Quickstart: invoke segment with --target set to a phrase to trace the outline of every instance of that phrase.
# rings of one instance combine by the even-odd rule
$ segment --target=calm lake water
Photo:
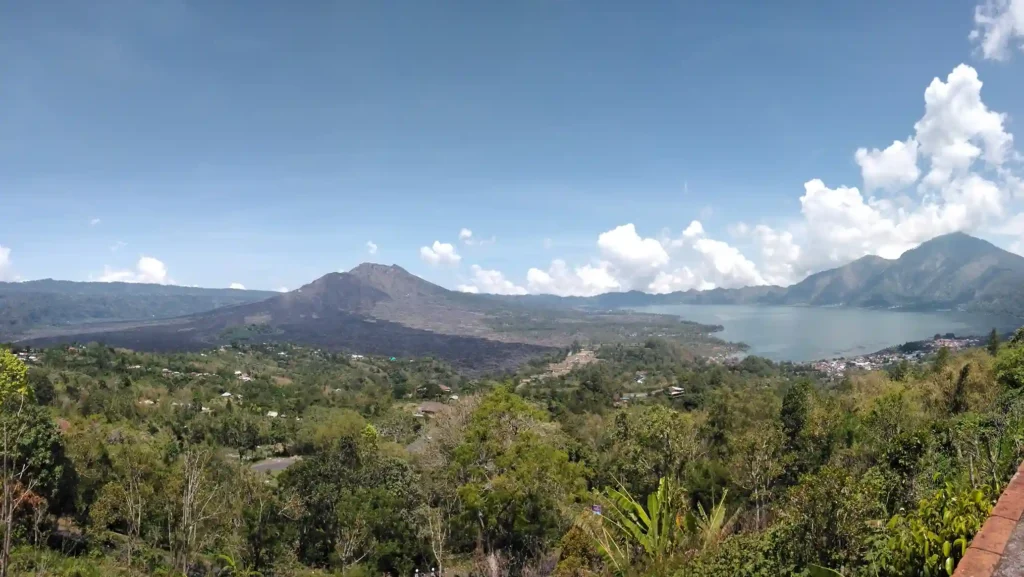
[[[843,356],[854,356],[873,352],[909,341],[922,340],[940,333],[952,332],[960,336],[985,334],[995,327],[1001,332],[1012,330],[1019,324],[1005,318],[957,312],[902,312],[853,308],[735,305],[666,305],[637,308],[638,311],[677,315],[687,320],[724,326],[724,330],[715,334],[719,339],[750,344],[749,353],[778,361],[785,360],[799,362]]]

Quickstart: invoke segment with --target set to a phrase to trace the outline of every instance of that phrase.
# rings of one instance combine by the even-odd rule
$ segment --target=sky
[[[65,279],[287,290],[366,261],[395,264],[442,286],[470,292],[588,294],[635,289],[650,292],[790,283],[868,254],[892,258],[937,235],[962,230],[1024,255],[1024,160],[1013,134],[1024,114],[1024,0],[812,2],[646,2],[535,0],[504,2],[325,2],[134,0],[24,2],[0,0],[0,258],[0,280]]]

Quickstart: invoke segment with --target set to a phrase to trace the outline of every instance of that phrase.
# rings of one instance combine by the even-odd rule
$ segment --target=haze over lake
[[[1011,319],[959,312],[907,312],[838,307],[771,306],[748,305],[660,305],[635,309],[646,312],[677,315],[687,320],[724,326],[724,330],[714,334],[723,340],[746,343],[750,346],[749,353],[779,361],[801,362],[842,356],[849,357],[873,352],[909,341],[922,340],[940,333],[952,332],[960,336],[985,334],[994,327],[1002,332],[1011,330],[1022,324]]]

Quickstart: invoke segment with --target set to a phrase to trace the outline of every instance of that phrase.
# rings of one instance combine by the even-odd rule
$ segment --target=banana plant
[[[602,515],[600,524],[591,528],[598,550],[607,560],[616,574],[623,574],[630,565],[636,553],[649,563],[656,574],[661,573],[682,532],[682,518],[679,514],[679,491],[669,479],[661,478],[657,491],[648,495],[645,506],[631,496],[623,486],[620,490],[606,488],[605,495],[610,505],[608,512]]]
[[[216,557],[224,564],[223,573],[224,575],[232,577],[263,577],[260,572],[246,568],[229,555],[221,554]]]
[[[698,502],[696,513],[688,513],[686,517],[687,529],[694,534],[697,544],[702,551],[706,550],[720,542],[726,535],[734,522],[739,511],[735,512],[731,517],[727,517],[726,500],[728,489],[722,495],[719,501],[712,506],[709,511],[705,511],[702,504]]]

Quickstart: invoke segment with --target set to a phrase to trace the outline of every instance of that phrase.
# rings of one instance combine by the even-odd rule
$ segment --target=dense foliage
[[[709,362],[666,340],[604,346],[589,361],[556,372],[537,362],[504,381],[469,380],[439,361],[357,357],[283,345],[227,347],[198,354],[150,355],[96,345],[17,352],[28,364],[0,351],[1,455],[0,575],[412,575],[415,571],[493,577],[524,575],[634,575],[713,576],[808,575],[827,567],[846,576],[949,575],[1024,454],[1024,344],[1017,340],[904,366],[899,371],[852,374],[838,382],[822,379],[807,368],[751,357],[728,363]]]

